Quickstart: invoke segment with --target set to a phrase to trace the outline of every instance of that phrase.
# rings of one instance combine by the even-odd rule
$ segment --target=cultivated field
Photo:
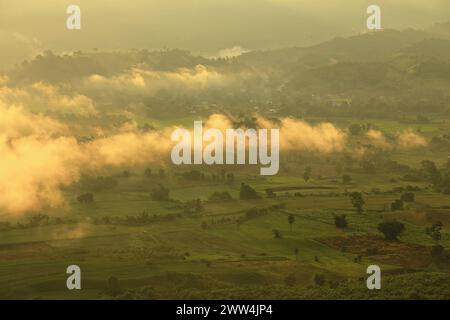
[[[152,167],[145,174],[145,167],[129,167],[108,172],[118,183],[113,187],[95,191],[81,182],[64,191],[67,202],[64,208],[43,212],[46,216],[33,220],[36,214],[3,221],[0,237],[0,297],[5,298],[49,299],[170,298],[308,298],[444,298],[448,299],[450,290],[449,263],[434,261],[429,250],[436,244],[449,248],[450,196],[435,191],[427,181],[406,182],[398,172],[379,167],[376,173],[365,173],[355,167],[336,172],[342,158],[331,156],[291,155],[283,154],[280,174],[273,177],[259,177],[257,168],[232,166],[214,167],[202,166],[178,167]],[[377,229],[379,223],[396,219],[406,226],[398,241],[387,241]],[[389,157],[417,169],[425,154],[419,150],[390,151]],[[366,287],[366,267],[372,264],[381,266],[383,290],[369,291]],[[67,291],[65,269],[72,264],[80,265],[82,272],[82,290]],[[389,206],[410,187],[416,199],[395,212]],[[362,214],[355,211],[349,195],[355,191],[362,192],[365,203]],[[157,201],[151,197],[151,191],[162,184],[170,190],[169,200]],[[435,240],[426,233],[425,228],[438,221],[443,223],[441,240]],[[257,190],[259,199],[239,199],[242,182]],[[332,214],[346,215],[348,227],[337,228]],[[210,177],[223,175],[222,169],[234,174],[233,181],[216,180]],[[80,202],[76,197],[90,191],[95,199],[88,203]],[[209,199],[215,193],[227,192],[233,199]],[[439,153],[433,153],[433,161],[442,165],[447,160]],[[309,163],[312,170],[311,178],[306,182],[302,174]],[[204,174],[196,177],[182,175],[192,169]],[[352,180],[345,184],[340,177],[347,173]],[[428,134],[432,135],[437,126],[428,126]],[[266,191],[269,187],[274,191],[269,197]],[[197,198],[199,205],[188,205]],[[111,285],[111,276],[119,281]],[[278,230],[280,236],[276,238],[274,230]],[[293,224],[287,221],[293,216]]]

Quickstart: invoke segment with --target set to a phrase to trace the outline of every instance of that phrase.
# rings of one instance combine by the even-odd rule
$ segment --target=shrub
[[[403,224],[397,221],[385,221],[387,222],[383,222],[378,225],[378,230],[384,234],[386,240],[391,240],[389,241],[397,240],[397,237],[403,232],[405,228]]]
[[[363,200],[362,193],[360,192],[353,192],[350,194],[350,198],[353,206],[357,211],[358,213],[362,213],[363,211],[363,207],[365,203],[364,198]]]
[[[85,193],[87,194],[83,194],[77,197],[77,200],[81,203],[87,204],[95,202],[94,201],[94,197],[92,193]]]
[[[274,189],[269,188],[265,190],[266,192],[267,197],[270,198],[276,197],[276,195],[273,190]]]
[[[345,173],[342,177],[342,183],[345,184],[350,184],[351,180],[351,179],[350,175],[346,174]]]
[[[333,213],[334,222],[336,227],[339,228],[346,228],[348,225],[347,219],[345,214],[340,215]]]
[[[427,227],[425,230],[426,234],[430,236],[433,240],[437,241],[441,239],[442,237],[442,235],[441,230],[443,226],[442,222],[438,221],[431,226],[432,227]]]
[[[280,231],[276,229],[272,230],[272,232],[274,236],[274,238],[279,239],[283,238],[283,236],[281,232],[282,231]]]
[[[395,201],[391,203],[391,211],[401,210],[403,209],[403,205],[404,205],[403,201],[399,199],[395,200]]]
[[[244,183],[242,183],[241,186],[240,195],[240,199],[243,200],[258,199],[259,197],[256,191],[250,186]]]
[[[161,185],[158,186],[160,187],[154,188],[151,192],[151,196],[152,200],[157,201],[162,201],[169,200],[169,189],[168,189]]]
[[[401,201],[408,202],[415,202],[415,194],[412,192],[405,192],[407,193],[403,193],[400,199]]]
[[[182,175],[182,176],[185,180],[192,181],[202,181],[205,179],[205,175],[201,172],[197,170],[191,170],[193,171],[185,172]]]

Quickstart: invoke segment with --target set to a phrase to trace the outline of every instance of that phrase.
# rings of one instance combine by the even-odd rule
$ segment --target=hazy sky
[[[46,49],[58,51],[69,51],[94,48],[107,49],[147,48],[152,49],[167,47],[188,49],[194,52],[212,54],[222,49],[238,46],[248,49],[259,49],[310,44],[337,36],[355,34],[365,29],[366,7],[371,4],[379,4],[382,9],[382,24],[384,28],[426,27],[436,22],[450,20],[450,0],[13,0],[0,0],[0,67],[22,60]],[[82,11],[82,31],[68,31],[64,25],[67,17],[66,9],[69,4],[78,4]]]

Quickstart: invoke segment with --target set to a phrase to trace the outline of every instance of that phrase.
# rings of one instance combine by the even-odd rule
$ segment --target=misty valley
[[[179,128],[172,132],[170,140],[178,142],[173,148],[171,152],[171,157],[174,164],[181,165],[202,164],[203,162],[208,165],[236,164],[245,165],[248,153],[248,165],[254,165],[258,164],[258,160],[263,165],[269,165],[269,167],[260,169],[261,175],[274,175],[278,172],[279,166],[279,129],[258,129],[258,132],[251,128],[246,130],[240,129],[225,128],[225,130],[214,128],[206,129],[203,133],[203,125],[202,121],[194,121],[194,127],[192,135],[188,130]],[[223,119],[222,125],[227,123],[227,119]],[[270,144],[268,137],[268,132],[270,132]],[[205,142],[209,143],[202,147]]]
[[[64,53],[48,50],[0,72],[0,292],[1,299],[448,299],[450,283],[450,27],[441,24],[438,29],[383,30],[328,40],[309,46],[249,51],[230,57],[207,57],[179,49],[87,50]],[[81,289],[67,289],[67,268],[73,264],[81,269]],[[381,271],[381,288],[367,288],[368,267]],[[186,314],[195,310],[181,309]]]

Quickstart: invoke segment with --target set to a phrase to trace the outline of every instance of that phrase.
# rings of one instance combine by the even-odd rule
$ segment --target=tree
[[[342,229],[347,227],[348,223],[345,214],[340,215],[333,213],[334,221],[336,227]]]
[[[360,215],[363,211],[363,207],[365,203],[364,199],[363,198],[362,193],[358,192],[352,192],[350,195],[351,201],[353,206],[357,211]]]
[[[28,217],[30,226],[35,226],[48,225],[50,217],[48,215],[44,214],[36,214]]]
[[[300,249],[296,248],[294,249],[294,253],[296,260],[298,260],[299,250]]]
[[[124,170],[121,174],[120,176],[124,178],[128,178],[131,177],[132,174],[131,173],[129,170]]]
[[[403,224],[397,221],[385,221],[387,222],[383,222],[378,225],[378,230],[383,233],[386,240],[393,241],[397,240],[397,237],[403,232],[405,228]]]
[[[350,135],[355,136],[357,136],[361,134],[363,130],[363,127],[359,124],[353,124],[351,125],[350,125],[348,129],[349,129]]]
[[[169,189],[166,188],[162,185],[157,186],[159,187],[154,188],[151,192],[151,196],[152,200],[157,201],[165,201],[169,200]]]
[[[243,224],[244,220],[243,218],[238,218],[236,221],[236,226],[239,231],[242,224]]]
[[[200,199],[194,199],[187,201],[184,205],[184,212],[187,213],[199,213],[203,211],[203,207],[202,203]]]
[[[226,183],[229,185],[233,185],[235,181],[235,177],[233,173],[228,173],[226,176]]]
[[[144,211],[142,211],[140,215],[137,218],[138,222],[144,224],[148,222],[150,218],[148,213],[145,209]]]
[[[306,167],[304,171],[304,175],[303,175],[305,182],[308,182],[309,181],[311,177],[312,169],[311,167]]]
[[[263,211],[255,207],[248,209],[245,213],[245,218],[247,219],[251,219],[256,218],[261,215],[261,212],[259,211]]]
[[[89,204],[94,202],[94,197],[92,193],[86,193],[77,197],[77,200],[81,203],[85,204]]]
[[[391,203],[391,211],[402,210],[404,206],[404,204],[402,200],[399,199],[395,200],[395,201]]]
[[[272,232],[274,236],[274,238],[279,239],[283,238],[283,236],[281,232],[282,231],[280,231],[276,229],[272,230]]]
[[[295,224],[295,216],[291,214],[288,217],[288,222],[290,226],[290,230],[292,233],[292,229],[294,222]]]
[[[245,200],[258,199],[259,197],[256,191],[250,186],[244,183],[242,183],[241,186],[240,194],[240,198],[241,200]]]
[[[400,199],[401,200],[405,202],[415,202],[415,194],[412,192],[405,192],[407,193],[403,193]]]
[[[441,175],[436,165],[433,161],[427,160],[423,160],[421,164],[422,164],[422,171],[425,178],[429,180],[434,184],[438,183],[441,177]]]
[[[266,194],[268,198],[274,198],[276,195],[273,190],[274,189],[269,188],[267,189],[266,190]]]
[[[205,176],[201,171],[197,170],[190,170],[192,171],[184,172],[182,175],[183,178],[189,181],[201,181],[205,180]]]
[[[352,179],[351,180],[351,176],[347,174],[344,174],[342,177],[342,183],[345,184],[350,184]]]
[[[443,226],[442,222],[438,221],[431,226],[432,227],[427,227],[425,231],[427,235],[429,235],[433,240],[437,241],[441,240],[442,237],[441,230]]]

